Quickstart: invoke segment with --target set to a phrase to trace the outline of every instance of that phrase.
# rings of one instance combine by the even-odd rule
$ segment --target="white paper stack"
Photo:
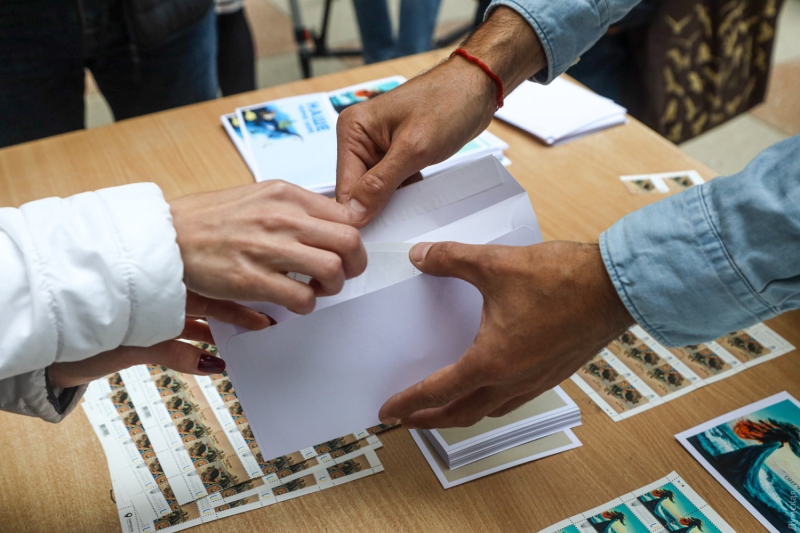
[[[321,194],[332,195],[335,190],[337,149],[336,134],[336,122],[341,111],[350,106],[382,94],[398,86],[406,80],[401,75],[363,83],[328,93],[318,93],[296,96],[243,107],[220,117],[224,128],[258,182],[274,179],[282,179]],[[486,130],[449,159],[421,170],[424,179],[441,172],[479,159],[488,155],[496,156],[505,166],[511,162],[503,155],[508,145],[496,136]]]
[[[581,415],[578,407],[563,391],[560,387],[556,387],[503,417],[494,418],[488,417],[468,428],[455,428],[421,431],[436,450],[449,469],[455,469],[517,446],[581,425]]]
[[[505,98],[505,106],[496,112],[495,116],[532,134],[547,145],[558,145],[610,127],[627,123],[626,109],[607,98],[598,95],[573,83],[557,77],[549,86],[526,81]]]

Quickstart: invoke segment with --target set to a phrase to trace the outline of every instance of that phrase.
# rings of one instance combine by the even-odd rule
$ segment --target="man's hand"
[[[455,153],[487,127],[496,110],[497,86],[481,68],[461,57],[457,56],[381,96],[348,108],[340,115],[337,125],[338,149],[336,199],[352,212],[352,222],[361,227],[374,218],[387,203],[398,186],[427,166],[443,161]],[[507,93],[547,64],[539,39],[527,22],[514,11],[505,7],[497,7],[487,22],[478,29],[463,46],[469,53],[483,61],[502,79]]]
[[[188,289],[206,297],[215,298],[273,302],[303,314],[311,312],[315,305],[315,297],[336,294],[341,290],[345,280],[361,274],[367,266],[367,255],[357,230],[350,225],[351,217],[344,207],[322,196],[282,181],[271,181],[213,192],[191,195],[169,202],[184,265],[184,280]],[[312,277],[308,285],[286,276],[290,271]]]
[[[590,359],[612,340],[633,324],[633,319],[621,301],[604,267],[599,248],[595,245],[566,242],[550,242],[527,247],[479,246],[451,243],[418,243],[410,252],[412,262],[422,271],[431,275],[457,277],[475,285],[483,295],[484,301],[481,326],[473,344],[455,364],[444,367],[427,378],[390,398],[378,413],[381,421],[388,424],[401,420],[407,428],[437,428],[474,425],[485,416],[502,416],[557,385]]]

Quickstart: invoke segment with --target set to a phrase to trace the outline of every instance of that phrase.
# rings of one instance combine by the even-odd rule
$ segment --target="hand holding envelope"
[[[377,424],[379,409],[388,398],[445,366],[455,363],[475,339],[481,322],[482,295],[475,287],[460,279],[417,275],[421,271],[408,260],[408,251],[415,242],[455,241],[525,246],[542,241],[536,220],[526,193],[495,158],[489,157],[397,190],[387,208],[360,232],[371,254],[366,273],[346,282],[340,296],[318,298],[316,310],[307,316],[299,316],[274,303],[264,302],[248,305],[275,318],[278,324],[257,333],[210,320],[216,343],[228,365],[228,372],[243,405],[259,405],[247,416],[264,456],[277,456],[358,429]]]
[[[405,427],[429,429],[473,425],[486,416],[502,416],[558,385],[620,333],[626,330],[633,322],[607,276],[598,246],[567,242],[551,242],[522,247],[468,245],[449,242],[445,243],[418,243],[411,251],[411,261],[423,273],[462,279],[477,287],[483,297],[483,310],[480,328],[474,342],[454,364],[446,366],[389,399],[381,408],[379,416],[383,423],[394,424],[401,418]]]
[[[350,215],[345,208],[323,197],[286,182],[275,180],[207,193],[195,194],[172,201],[170,205],[185,270],[184,281],[189,289],[210,298],[235,298],[241,300],[269,300],[302,314],[310,313],[314,308],[316,297],[339,293],[346,279],[362,274],[366,266],[367,257],[358,232],[350,224]],[[286,277],[285,272],[293,272],[309,276],[313,280],[308,284]]]

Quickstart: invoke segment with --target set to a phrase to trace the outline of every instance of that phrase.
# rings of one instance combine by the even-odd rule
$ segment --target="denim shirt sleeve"
[[[622,300],[637,322],[661,343],[671,346],[697,344],[800,307],[800,136],[794,136],[764,151],[739,174],[714,180],[639,210],[623,218],[601,235],[600,245],[606,268]]]
[[[536,33],[544,49],[548,66],[533,76],[532,81],[543,83],[549,83],[569,68],[583,53],[594,45],[605,33],[610,25],[624,17],[640,0],[493,0],[486,12],[486,18],[497,6],[506,6],[516,11],[528,22]]]

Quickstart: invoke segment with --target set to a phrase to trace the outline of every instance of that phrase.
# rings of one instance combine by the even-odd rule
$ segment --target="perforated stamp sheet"
[[[637,324],[613,341],[575,374],[571,378],[595,403],[615,421],[622,420],[748,368],[792,351],[796,348],[763,323],[725,335],[715,341],[679,348],[665,348]]]
[[[262,458],[249,427],[245,414],[226,375],[203,377],[182,375],[160,367],[139,366],[97,380],[88,387],[83,407],[104,449],[111,474],[113,493],[123,530],[145,532],[165,528],[181,529],[248,510],[265,506],[360,478],[383,470],[374,451],[382,446],[376,434],[388,428],[381,425],[312,446],[285,456],[268,460]],[[247,463],[251,472],[242,472]]]
[[[676,532],[687,533],[736,533],[731,526],[726,522],[676,473],[672,472],[667,476],[635,491],[621,496],[602,505],[559,522],[539,532],[541,533],[670,533]]]

